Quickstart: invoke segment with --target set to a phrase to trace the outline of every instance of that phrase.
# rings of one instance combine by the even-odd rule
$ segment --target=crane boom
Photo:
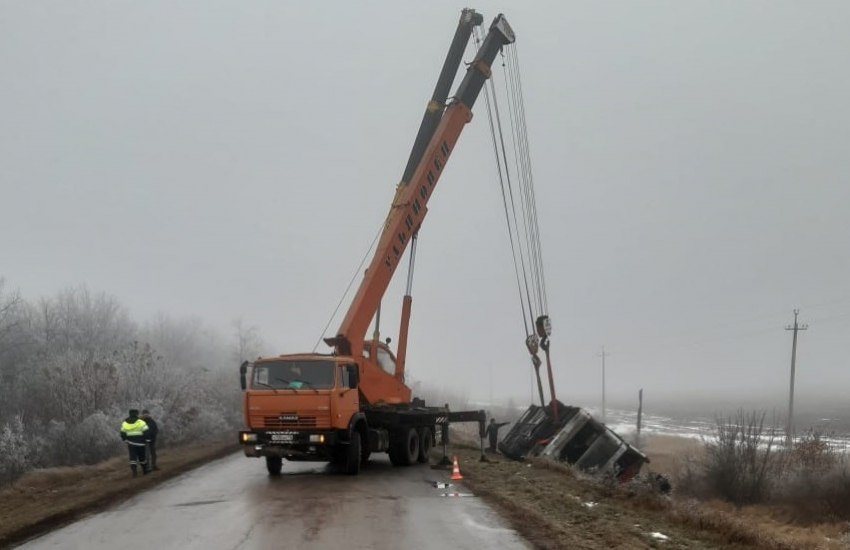
[[[406,185],[410,180],[416,168],[420,162],[423,154],[444,112],[453,81],[460,65],[464,51],[474,28],[482,24],[484,17],[473,9],[465,8],[462,12],[455,35],[449,49],[430,101],[427,106],[402,177],[400,185]]]
[[[364,339],[370,323],[412,237],[418,231],[427,212],[427,204],[464,127],[472,118],[472,108],[490,74],[491,64],[502,47],[513,42],[516,37],[503,15],[499,14],[493,21],[483,42],[457,90],[453,100],[441,117],[413,171],[409,183],[402,182],[398,189],[374,255],[355,296],[335,337],[325,339],[326,343],[335,347],[337,354],[362,356]],[[415,145],[411,157],[412,161],[416,150]]]

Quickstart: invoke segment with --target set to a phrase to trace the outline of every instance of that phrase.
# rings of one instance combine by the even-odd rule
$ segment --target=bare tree
[[[86,352],[69,350],[61,355],[54,356],[42,365],[43,381],[49,389],[50,401],[42,406],[52,412],[51,417],[76,424],[96,411],[109,410],[116,404],[118,384],[118,372],[113,358],[107,355],[91,357]]]
[[[68,288],[60,292],[49,305],[53,311],[46,315],[53,323],[53,342],[60,347],[81,350],[93,356],[97,351],[115,350],[120,349],[134,338],[137,328],[131,320],[127,311],[114,297],[103,293],[94,294],[84,286],[75,288]]]
[[[16,392],[22,369],[21,358],[24,353],[28,338],[26,328],[26,305],[18,291],[6,291],[5,279],[0,276],[0,421],[13,413],[16,400]]]
[[[258,327],[254,325],[246,328],[243,317],[240,316],[232,321],[232,326],[234,330],[235,341],[233,347],[232,356],[235,364],[238,364],[245,360],[249,360],[255,358],[259,355],[262,344]]]
[[[21,321],[20,316],[20,309],[22,304],[22,300],[18,291],[9,292],[5,290],[5,278],[0,277],[0,354],[5,353],[11,344],[15,333],[19,330]]]

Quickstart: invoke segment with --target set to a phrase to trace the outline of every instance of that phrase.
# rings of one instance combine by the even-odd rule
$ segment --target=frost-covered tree
[[[219,437],[228,439],[241,421],[240,396],[237,369],[232,360],[232,350],[241,343],[221,336],[197,318],[175,319],[163,314],[139,328],[116,298],[81,287],[67,289],[54,296],[29,304],[16,292],[5,291],[5,282],[0,277],[0,482],[12,481],[29,468],[92,463],[123,451],[117,430],[128,408],[149,408],[161,426],[161,440],[164,445]],[[241,336],[255,336],[257,331],[251,330]],[[249,338],[241,342],[243,346],[254,341]]]
[[[0,482],[11,483],[29,468],[31,464],[28,440],[22,417],[18,414],[10,422],[3,424],[0,430]]]

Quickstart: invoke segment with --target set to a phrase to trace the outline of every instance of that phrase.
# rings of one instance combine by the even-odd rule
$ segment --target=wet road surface
[[[321,463],[284,463],[283,474],[278,478],[268,477],[263,459],[249,459],[240,454],[217,461],[170,480],[119,505],[18,547],[30,550],[46,549],[143,550],[175,548],[182,550],[237,550],[282,548],[305,549],[382,549],[439,550],[530,549],[530,545],[509,529],[491,509],[476,496],[444,497],[446,493],[470,494],[462,485],[444,489],[434,488],[434,481],[447,482],[450,473],[421,465],[394,469],[383,454],[371,461],[357,477],[348,477]]]

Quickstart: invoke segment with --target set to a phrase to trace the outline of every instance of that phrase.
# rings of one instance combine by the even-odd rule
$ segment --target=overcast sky
[[[140,322],[160,312],[201,318],[224,332],[238,315],[258,328],[277,354],[312,350],[385,216],[464,3],[451,2],[109,1],[50,2],[0,0],[0,273],[30,301],[80,283],[118,297]],[[786,405],[792,335],[783,329],[796,306],[810,329],[800,335],[797,384],[802,396],[822,391],[845,396],[850,386],[850,57],[850,2],[751,1],[670,2],[479,2],[487,23],[502,10],[517,33],[553,334],[552,354],[559,397],[566,402],[595,405],[601,388],[600,346],[606,345],[608,396],[691,394],[703,391],[775,396],[777,409]],[[420,233],[408,367],[415,378],[484,400],[512,395],[522,402],[531,399],[530,367],[483,102],[459,141]],[[384,335],[396,337],[400,292],[397,284],[385,301]]]

